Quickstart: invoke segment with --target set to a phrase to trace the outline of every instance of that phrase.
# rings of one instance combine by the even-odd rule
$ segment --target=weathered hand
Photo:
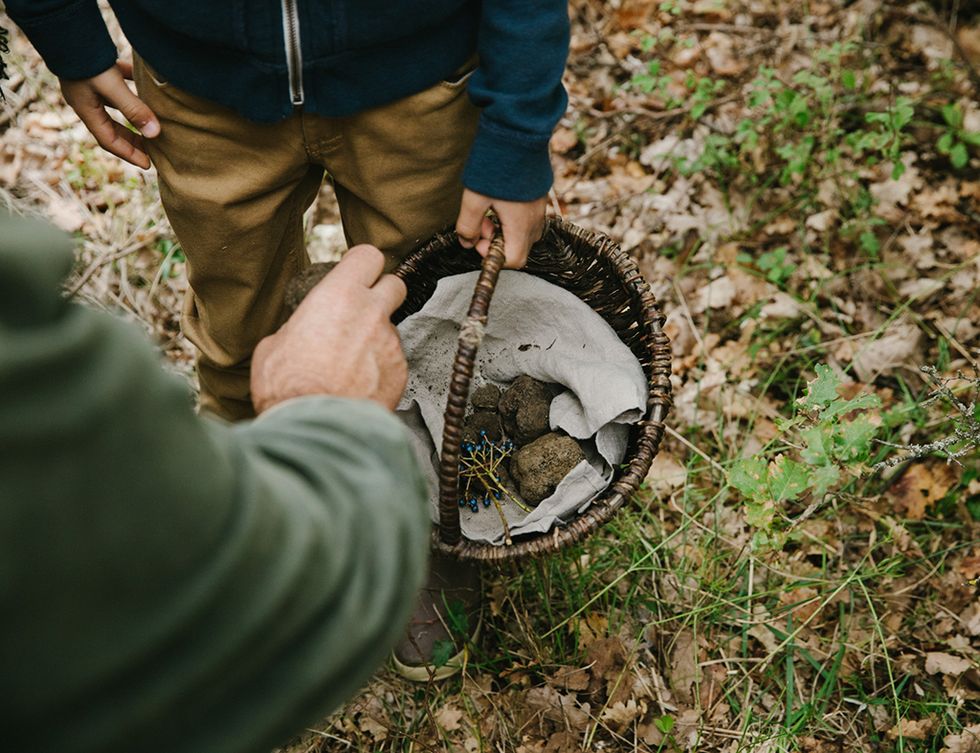
[[[487,210],[493,208],[500,222],[505,244],[505,268],[520,269],[526,264],[528,253],[532,244],[541,238],[544,226],[547,197],[525,202],[507,201],[488,197],[464,188],[461,208],[456,227],[461,245],[465,248],[475,247],[481,255],[486,256],[494,233],[493,223],[486,217]]]
[[[92,78],[77,80],[59,80],[64,98],[103,149],[138,167],[149,168],[150,161],[145,149],[143,139],[156,137],[160,131],[159,121],[149,107],[133,93],[125,83],[125,79],[132,79],[132,64],[121,60],[111,68]],[[134,133],[109,115],[107,107],[116,109],[141,132]]]
[[[258,414],[289,398],[320,394],[373,400],[392,410],[396,407],[407,381],[407,365],[396,330],[389,318],[407,296],[404,282],[392,275],[383,275],[384,255],[374,246],[361,245],[351,249],[330,273],[311,290],[290,318],[277,333],[263,339],[254,350],[251,369],[251,398]]]

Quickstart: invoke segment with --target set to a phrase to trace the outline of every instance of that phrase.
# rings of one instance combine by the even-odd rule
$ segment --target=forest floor
[[[568,112],[552,139],[556,177],[553,209],[581,226],[610,234],[637,259],[665,311],[674,350],[674,407],[665,444],[634,504],[586,543],[545,560],[486,574],[488,601],[483,630],[463,677],[439,684],[411,686],[384,669],[356,699],[286,746],[289,753],[354,750],[555,753],[570,751],[934,751],[980,753],[980,413],[975,404],[980,343],[980,20],[976,3],[866,0],[573,0]],[[60,99],[57,83],[15,31],[0,112],[0,204],[47,217],[78,238],[78,266],[67,287],[72,296],[139,321],[178,371],[193,379],[192,350],[178,332],[179,301],[186,287],[183,254],[162,212],[153,173],[142,173],[102,153]],[[344,245],[329,185],[308,220],[311,254],[327,259]]]

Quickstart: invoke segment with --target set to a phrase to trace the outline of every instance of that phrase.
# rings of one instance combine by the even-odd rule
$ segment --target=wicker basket
[[[567,524],[545,533],[517,537],[508,545],[493,545],[462,538],[458,500],[459,456],[464,417],[475,360],[494,287],[504,259],[499,235],[485,261],[475,251],[462,249],[454,232],[441,233],[418,248],[395,271],[407,284],[408,297],[393,319],[396,323],[423,307],[442,277],[473,271],[482,267],[466,321],[462,323],[445,416],[445,426],[439,472],[439,523],[433,544],[439,551],[461,559],[488,562],[510,560],[549,553],[578,541],[612,518],[643,482],[664,435],[664,421],[671,405],[671,352],[669,340],[662,330],[663,319],[654,297],[634,262],[608,237],[590,233],[562,220],[549,218],[542,241],[533,247],[525,271],[570,291],[599,313],[637,357],[648,379],[647,410],[643,420],[631,427],[626,458],[614,475],[611,485],[583,514]]]

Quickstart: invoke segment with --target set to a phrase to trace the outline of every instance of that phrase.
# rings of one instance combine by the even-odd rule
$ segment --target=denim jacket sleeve
[[[21,28],[55,75],[65,79],[83,79],[98,75],[112,66],[116,62],[117,50],[110,37],[96,0],[5,0],[6,13]]]
[[[478,40],[480,64],[469,83],[470,97],[482,110],[477,133],[464,174],[464,186],[494,198],[518,201],[533,200],[546,194],[551,187],[552,177],[548,145],[554,127],[565,111],[567,96],[561,81],[567,57],[570,30],[567,3],[561,0],[483,0]]]

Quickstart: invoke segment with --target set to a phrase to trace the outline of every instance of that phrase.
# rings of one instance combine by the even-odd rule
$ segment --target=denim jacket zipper
[[[297,8],[297,0],[282,0],[283,27],[291,101],[294,106],[301,106],[304,101],[302,56],[300,40],[300,32]]]

